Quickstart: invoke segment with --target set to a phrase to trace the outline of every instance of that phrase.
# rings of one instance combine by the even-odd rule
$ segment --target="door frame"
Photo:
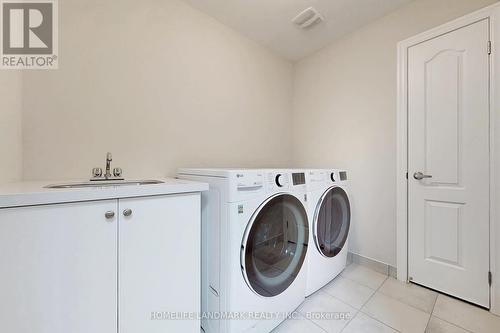
[[[500,78],[500,47],[496,47],[500,42],[500,3],[497,3],[402,41],[398,43],[397,112],[397,157],[396,194],[397,256],[397,279],[408,282],[408,181],[407,177],[408,167],[408,49],[413,46],[485,19],[489,20],[490,30],[490,39],[492,43],[492,53],[490,59],[490,240],[490,271],[494,274],[490,291],[490,311],[500,316],[500,210],[494,207],[500,207],[500,173],[494,174],[495,166],[500,167],[500,83],[496,81]],[[485,45],[485,53],[487,50],[487,45]]]

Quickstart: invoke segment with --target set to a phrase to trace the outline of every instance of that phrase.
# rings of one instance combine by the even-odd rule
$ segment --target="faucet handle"
[[[92,173],[93,178],[98,178],[102,177],[103,173],[103,172],[102,168],[96,167],[97,168],[93,168]]]
[[[113,171],[113,175],[116,177],[121,177],[123,173],[122,169],[118,167],[116,168],[114,168]]]

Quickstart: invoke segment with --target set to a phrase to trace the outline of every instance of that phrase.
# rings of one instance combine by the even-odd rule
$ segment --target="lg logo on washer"
[[[58,65],[58,59],[57,54],[58,50],[57,17],[57,0],[32,0],[28,2],[16,0],[1,0],[2,34],[1,33],[2,40],[1,67],[4,69],[56,69]]]

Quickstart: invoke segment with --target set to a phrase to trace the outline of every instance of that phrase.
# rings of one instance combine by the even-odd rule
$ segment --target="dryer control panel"
[[[348,180],[347,173],[345,170],[330,170],[329,169],[328,174],[329,181],[335,183],[340,182],[344,182]]]
[[[306,180],[305,173],[303,172],[294,172],[293,174],[292,172],[292,177],[293,185],[295,186],[300,185],[304,185],[306,184]]]

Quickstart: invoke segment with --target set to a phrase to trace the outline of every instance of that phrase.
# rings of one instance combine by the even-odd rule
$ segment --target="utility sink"
[[[111,180],[107,181],[106,179],[101,181],[74,182],[64,183],[46,185],[45,188],[52,189],[90,188],[95,187],[106,187],[127,186],[131,186],[152,185],[165,183],[163,181],[155,180]]]

